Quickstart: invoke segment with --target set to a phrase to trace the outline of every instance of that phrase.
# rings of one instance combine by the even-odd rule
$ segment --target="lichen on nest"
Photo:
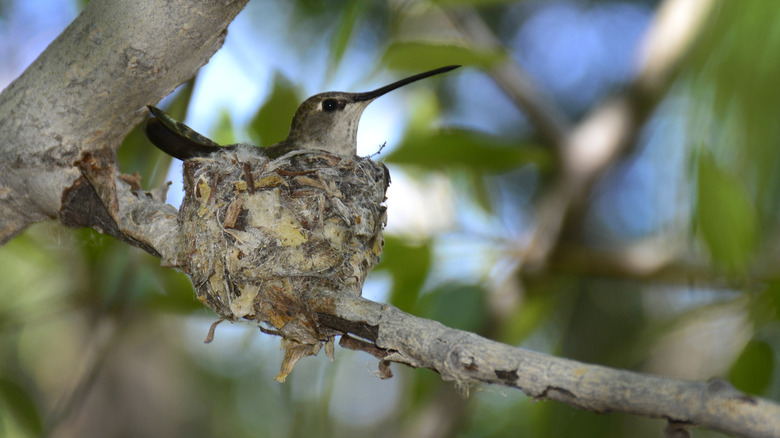
[[[385,167],[366,158],[340,156],[321,151],[295,151],[275,159],[269,159],[258,149],[249,146],[217,153],[205,158],[195,158],[184,163],[184,198],[179,215],[186,248],[186,271],[191,278],[199,300],[217,312],[223,319],[256,321],[263,329],[281,335],[286,354],[277,380],[283,381],[299,358],[317,353],[323,344],[332,357],[333,339],[338,333],[319,325],[314,315],[306,308],[306,295],[324,289],[360,296],[365,277],[379,260],[383,244],[382,230],[386,222],[385,192],[389,183],[389,176]]]

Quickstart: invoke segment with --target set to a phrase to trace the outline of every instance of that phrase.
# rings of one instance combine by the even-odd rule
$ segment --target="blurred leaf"
[[[291,2],[295,7],[293,11],[296,16],[296,20],[304,19],[309,20],[315,19],[330,12],[328,6],[333,6],[333,3],[328,4],[322,1],[308,0],[298,0]]]
[[[756,212],[743,186],[735,179],[721,170],[709,152],[702,148],[698,156],[697,213],[697,222],[705,242],[714,260],[733,274],[745,273],[750,259],[758,243],[758,222]]]
[[[482,68],[490,68],[504,60],[506,56],[502,50],[479,50],[464,46],[419,42],[399,42],[389,45],[383,56],[382,61],[389,69],[422,71],[452,64],[457,64],[467,66],[474,66]]]
[[[515,3],[519,0],[434,0],[434,2],[439,4],[444,7],[453,7],[466,5],[470,5],[478,7],[483,6],[492,6],[505,3]]]
[[[489,190],[486,182],[482,175],[471,173],[469,173],[468,181],[472,197],[481,208],[487,213],[494,214],[493,203],[491,197],[491,191]]]
[[[442,114],[439,100],[429,92],[427,97],[422,93],[420,93],[421,98],[416,101],[411,107],[409,121],[406,131],[405,137],[416,136],[420,133],[428,133],[432,131],[431,126],[434,126],[437,120],[441,118]]]
[[[773,226],[780,209],[780,185],[778,181],[780,156],[777,152],[777,140],[780,135],[780,125],[776,121],[780,108],[780,87],[775,86],[780,73],[780,57],[774,56],[780,48],[780,28],[776,25],[780,17],[780,2],[720,2],[703,33],[701,40],[688,59],[693,72],[691,86],[699,103],[692,124],[712,125],[712,129],[690,130],[705,137],[717,157],[728,159],[720,162],[733,174],[739,175],[750,194],[765,226]],[[696,121],[697,112],[702,118]]]
[[[146,121],[145,120],[132,129],[123,140],[121,146],[117,152],[121,172],[127,174],[133,174],[137,171],[142,177],[142,182],[147,182],[154,170],[154,166],[166,155],[161,151],[152,145],[143,132]]]
[[[512,316],[508,317],[506,323],[502,328],[501,341],[512,345],[516,345],[523,341],[536,330],[555,313],[561,311],[561,300],[566,298],[561,283],[566,280],[557,279],[542,285],[537,285],[526,293],[521,305],[517,306]]]
[[[274,76],[274,87],[269,97],[251,121],[249,126],[250,134],[257,145],[267,147],[285,139],[289,131],[293,117],[301,99],[290,81],[277,72]]]
[[[768,325],[771,326],[775,324],[780,316],[780,282],[776,279],[772,279],[767,281],[766,287],[757,293],[750,296],[749,312],[749,316],[754,326],[758,330]]]
[[[506,431],[523,431],[521,436],[530,437],[551,437],[548,426],[551,408],[554,403],[530,403],[526,395],[503,391],[499,394],[498,391],[491,395],[484,393],[478,395],[480,402],[472,404],[474,409],[473,420],[466,424],[461,434],[467,437],[491,437],[514,436]]]
[[[233,126],[230,114],[227,110],[221,110],[216,124],[212,130],[211,137],[214,141],[221,145],[235,144],[236,142],[235,130]]]
[[[463,285],[449,284],[436,289],[424,295],[420,300],[414,314],[440,322],[449,327],[474,332],[478,332],[485,327],[486,318],[488,314],[484,291],[480,287],[473,285]]]
[[[771,381],[774,364],[774,353],[769,345],[764,341],[751,340],[746,346],[739,357],[732,366],[729,374],[729,378],[733,385],[740,390],[750,394],[760,395],[765,391]]]
[[[461,167],[478,172],[503,172],[534,162],[544,169],[550,168],[553,158],[549,150],[527,145],[519,147],[498,138],[468,130],[448,130],[427,134],[419,134],[409,135],[400,146],[385,156],[385,162],[418,166],[423,168],[439,170],[451,167]]]
[[[411,409],[419,411],[419,408],[423,406],[430,406],[430,403],[438,401],[437,396],[441,391],[449,391],[454,387],[447,382],[443,382],[439,374],[431,370],[425,368],[421,368],[412,373],[407,374],[411,381],[410,392],[407,397],[408,399],[408,404],[404,409]]]
[[[11,413],[20,425],[27,431],[36,436],[40,436],[43,429],[42,421],[38,410],[33,400],[24,388],[12,381],[4,379],[0,379],[0,398],[6,408],[4,411]]]
[[[429,271],[432,257],[430,245],[426,242],[419,244],[411,244],[399,238],[391,236],[385,236],[385,245],[380,263],[376,270],[385,270],[392,276],[393,282],[391,294],[389,299],[390,303],[407,312],[411,310],[417,301],[421,289]]]
[[[185,314],[196,312],[208,312],[207,308],[195,298],[195,295],[191,281],[187,275],[170,269],[159,273],[155,279],[156,282],[155,287],[145,298],[145,306],[162,312],[180,313]]]
[[[780,319],[780,280],[773,280],[769,285],[766,292],[767,297],[768,297],[773,315],[772,316],[776,319]]]
[[[355,25],[365,9],[367,2],[360,0],[351,0],[347,6],[343,10],[342,20],[335,33],[331,45],[331,54],[330,61],[332,66],[338,66],[343,56],[355,30]]]

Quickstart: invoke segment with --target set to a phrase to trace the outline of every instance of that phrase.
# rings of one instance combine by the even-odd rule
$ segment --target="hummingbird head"
[[[324,150],[341,155],[354,155],[356,147],[356,138],[359,121],[363,111],[372,100],[357,100],[358,93],[335,92],[326,92],[310,97],[299,106],[294,116],[289,134],[285,143],[295,149],[317,149]]]
[[[364,109],[377,98],[395,89],[415,81],[452,70],[461,66],[453,65],[429,71],[406,78],[372,91],[359,93],[335,92],[328,92],[315,95],[307,99],[299,106],[293,119],[290,131],[284,143],[289,147],[296,149],[312,149],[325,150],[339,155],[356,156],[356,139],[359,121]]]

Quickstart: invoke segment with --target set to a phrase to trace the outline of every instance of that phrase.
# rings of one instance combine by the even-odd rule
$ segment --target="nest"
[[[389,183],[389,176],[385,167],[366,158],[337,156],[321,151],[294,151],[276,159],[269,159],[258,149],[247,146],[187,161],[184,165],[184,199],[179,213],[186,249],[186,271],[191,278],[199,300],[217,312],[223,319],[256,321],[262,329],[282,336],[285,359],[277,379],[283,380],[299,358],[317,353],[323,344],[332,359],[334,331],[321,327],[306,305],[308,295],[322,289],[360,296],[365,277],[379,260],[383,245],[382,231],[386,221],[385,193]]]

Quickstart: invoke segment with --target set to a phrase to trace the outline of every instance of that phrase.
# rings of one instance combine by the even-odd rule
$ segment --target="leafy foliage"
[[[505,59],[505,55],[502,51],[492,50],[478,50],[470,47],[451,44],[442,44],[414,41],[416,42],[397,42],[389,45],[381,60],[391,69],[422,71],[450,64],[457,64],[489,69]]]
[[[421,133],[407,137],[400,146],[385,156],[385,162],[423,168],[427,170],[467,169],[471,172],[482,173],[496,173],[505,172],[529,164],[536,164],[546,169],[551,166],[550,150],[529,145],[510,145],[507,141],[468,130],[453,129],[426,134]]]
[[[697,211],[697,219],[704,239],[715,261],[733,273],[745,274],[758,242],[758,221],[756,212],[745,190],[739,182],[730,177],[717,166],[713,159],[706,151],[702,151],[698,156]]]
[[[32,435],[39,435],[43,429],[42,420],[38,408],[29,393],[16,382],[4,379],[0,379],[0,405],[5,406],[5,410],[13,415],[24,430]]]
[[[394,305],[405,311],[411,311],[416,303],[420,292],[430,269],[432,255],[430,244],[425,242],[421,243],[406,242],[402,239],[391,236],[385,236],[385,249],[382,255],[381,263],[375,270],[380,271],[387,271],[392,277],[393,284],[390,294],[389,301]]]
[[[357,23],[366,8],[366,2],[359,0],[351,0],[344,10],[341,23],[337,28],[332,40],[331,49],[331,59],[332,65],[338,65],[341,61],[346,51],[349,44],[354,37]]]
[[[751,394],[763,394],[766,390],[772,378],[772,374],[774,370],[775,354],[771,346],[765,342],[753,340],[747,344],[747,345],[733,365],[730,371],[729,376],[730,380],[738,389]]]
[[[250,133],[253,134],[252,138],[260,145],[268,147],[282,140],[286,137],[290,127],[290,123],[301,100],[293,85],[285,78],[277,74],[273,83],[273,89],[268,99],[259,109],[250,123]]]

